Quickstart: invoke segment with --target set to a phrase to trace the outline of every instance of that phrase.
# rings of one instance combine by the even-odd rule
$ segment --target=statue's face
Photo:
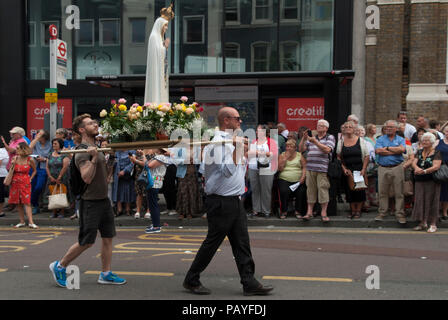
[[[166,35],[165,34],[168,28],[168,23],[167,23],[163,25],[162,30],[162,35]]]

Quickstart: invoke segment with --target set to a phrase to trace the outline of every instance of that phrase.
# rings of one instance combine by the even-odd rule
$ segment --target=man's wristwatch
[[[387,146],[386,149],[387,151],[391,151],[389,149],[389,146]]]

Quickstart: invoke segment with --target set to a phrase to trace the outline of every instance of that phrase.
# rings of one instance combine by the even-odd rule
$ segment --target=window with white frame
[[[255,72],[264,72],[269,70],[269,60],[270,44],[266,42],[260,42],[252,44],[252,71]]]
[[[240,1],[238,0],[226,0],[225,3],[225,15],[226,23],[229,24],[238,24],[240,20],[239,13],[239,5]]]
[[[50,36],[49,31],[49,27],[54,24],[57,28],[59,31],[59,22],[57,21],[42,21],[41,24],[41,46],[49,46]]]
[[[189,44],[200,44],[204,43],[204,15],[198,16],[184,16],[184,23],[183,42]]]
[[[225,57],[228,58],[239,58],[240,52],[240,47],[238,43],[226,43],[225,46],[224,51],[225,49]]]
[[[76,45],[80,47],[93,47],[95,42],[94,31],[94,20],[92,19],[83,19],[85,20],[80,20],[80,29],[76,31]]]
[[[282,42],[280,46],[280,65],[281,71],[300,71],[301,69],[300,65],[299,64],[299,51],[298,42],[294,42],[290,41],[291,42]]]
[[[146,18],[131,18],[129,19],[130,25],[130,30],[131,34],[130,38],[132,44],[144,44],[146,40]]]
[[[120,19],[99,19],[99,29],[100,33],[99,34],[100,46],[120,46]]]
[[[299,0],[282,0],[281,5],[281,19],[284,20],[298,20],[300,16],[300,5],[301,1]]]
[[[272,0],[254,0],[252,1],[253,7],[253,21],[256,22],[271,22],[272,20],[272,11],[273,7],[272,4]]]
[[[34,47],[36,44],[36,22],[32,21],[31,20],[28,24],[28,46]]]
[[[35,67],[28,67],[27,70],[27,80],[37,80],[37,68]]]

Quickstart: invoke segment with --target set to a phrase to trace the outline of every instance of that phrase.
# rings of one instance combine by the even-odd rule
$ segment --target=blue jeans
[[[36,175],[32,181],[31,203],[33,207],[38,207],[39,205],[39,198],[46,185],[47,179],[47,173],[45,169],[36,168],[37,172]]]
[[[156,189],[152,188],[147,191],[147,199],[148,207],[150,211],[153,225],[154,228],[160,227],[160,210],[158,202],[158,197],[159,189]]]

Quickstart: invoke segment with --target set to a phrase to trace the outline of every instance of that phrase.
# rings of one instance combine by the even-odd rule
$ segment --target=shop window
[[[131,42],[133,44],[145,44],[146,38],[146,18],[130,18],[129,21],[130,22]]]
[[[225,3],[225,15],[226,23],[229,24],[239,24],[240,19],[239,14],[239,0],[226,0]]]
[[[146,74],[146,65],[130,65],[129,68],[131,74]]]
[[[270,48],[269,43],[261,42],[257,43],[252,44],[252,71],[255,72],[264,72],[268,71],[269,67],[269,50]]]
[[[27,70],[27,79],[30,80],[35,80],[39,79],[37,77],[37,69],[34,67],[28,67]]]
[[[120,20],[118,19],[101,19],[99,20],[100,32],[100,46],[119,46],[120,44]]]
[[[184,16],[184,43],[191,44],[199,44],[204,43],[204,16]]]
[[[80,20],[80,29],[76,31],[76,45],[80,47],[93,47],[94,45],[94,20],[90,19],[86,20]]]

